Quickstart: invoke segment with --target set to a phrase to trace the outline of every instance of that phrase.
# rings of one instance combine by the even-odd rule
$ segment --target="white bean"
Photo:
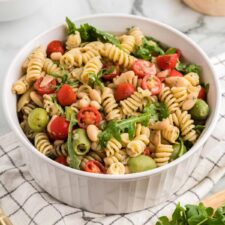
[[[98,135],[100,131],[97,126],[96,126],[92,124],[90,125],[88,125],[87,129],[87,133],[88,137],[91,141],[96,142],[98,139]]]
[[[62,58],[62,53],[60,52],[53,52],[52,54],[51,52],[50,58],[55,61],[60,61],[61,56]]]
[[[81,98],[88,97],[87,93],[83,92],[78,92],[77,95],[78,98]]]

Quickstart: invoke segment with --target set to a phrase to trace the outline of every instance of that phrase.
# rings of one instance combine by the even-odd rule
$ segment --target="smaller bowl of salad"
[[[145,18],[125,16],[102,15],[84,18],[74,21],[66,17],[66,24],[52,29],[39,36],[22,49],[11,65],[4,85],[4,100],[7,117],[11,125],[26,148],[22,153],[31,173],[39,184],[56,198],[68,204],[101,213],[118,213],[131,212],[155,205],[169,198],[185,181],[192,171],[198,161],[202,146],[212,130],[218,113],[219,94],[217,81],[207,57],[195,44],[184,35],[165,25]],[[6,104],[10,100],[13,104]]]

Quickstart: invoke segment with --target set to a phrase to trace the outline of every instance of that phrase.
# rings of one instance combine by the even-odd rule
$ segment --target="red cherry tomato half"
[[[78,120],[78,123],[79,127],[86,129],[88,125],[93,124],[97,126],[98,126],[102,118],[101,115],[97,109],[93,107],[89,106],[88,107],[84,107],[80,109],[77,116]]]
[[[181,50],[177,48],[176,49],[176,53],[178,56],[179,59],[181,56]],[[175,49],[173,48],[169,48],[168,51],[172,49]]]
[[[62,52],[60,53],[64,54],[65,50],[64,46],[62,42],[58,40],[54,40],[48,44],[47,49],[46,51],[48,56],[52,55],[51,54],[51,53],[56,52]]]
[[[174,69],[172,70],[171,71],[169,75],[169,77],[183,77],[183,74]]]
[[[103,75],[103,79],[108,80],[112,80],[114,77],[119,76],[119,67],[117,64],[116,66],[110,63],[107,63],[103,65],[103,69],[109,70],[113,67],[115,67],[115,69],[109,74],[105,74]]]
[[[159,78],[155,76],[151,76],[147,75],[149,76],[145,76],[143,79],[141,86],[144,89],[148,89],[150,90],[152,95],[154,95],[159,94],[162,88],[162,84]]]
[[[48,83],[44,86],[41,86],[42,80],[43,82],[44,77],[42,77],[37,80],[36,81],[34,84],[34,88],[38,91],[39,95],[40,93],[41,95],[54,93],[56,89],[56,79],[53,79]]]
[[[71,86],[67,84],[63,84],[62,86],[57,93],[57,99],[60,104],[60,105],[64,106],[68,106],[75,102],[76,102],[76,94],[73,90]]]
[[[53,116],[49,123],[47,127],[48,132],[51,138],[55,140],[66,140],[68,136],[68,133],[69,123],[66,119],[65,117],[61,116]]]
[[[149,147],[146,147],[143,153],[143,154],[147,156],[151,156],[152,151],[151,150]]]
[[[158,65],[160,68],[161,69],[163,70],[168,69],[173,69],[177,66],[176,65],[178,59],[178,55],[176,53],[174,54],[162,55],[158,56],[156,60]]]
[[[198,98],[204,100],[205,100],[206,96],[206,92],[205,88],[201,87],[200,92],[199,90]]]
[[[156,73],[156,68],[154,64],[148,61],[142,60],[137,60],[133,63],[132,68],[132,69],[136,75],[140,78],[142,78],[146,76],[147,75],[155,75]]]
[[[116,89],[115,88],[115,92],[114,95],[116,100],[119,101],[125,99],[129,97],[135,92],[135,88],[132,84],[128,83],[123,83],[119,85],[118,85]]]
[[[105,173],[105,169],[103,165],[99,162],[95,160],[91,160],[87,162],[86,162],[84,171],[85,170],[86,172],[95,173],[101,173],[99,174]]]
[[[54,160],[57,162],[63,165],[67,166],[68,165],[67,162],[66,157],[62,155],[60,156],[59,156]]]

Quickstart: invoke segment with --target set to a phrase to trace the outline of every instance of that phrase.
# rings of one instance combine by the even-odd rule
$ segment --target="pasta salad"
[[[202,83],[200,75],[201,69],[199,65],[183,63],[182,53],[179,49],[162,45],[151,37],[145,36],[139,27],[131,27],[124,33],[118,36],[98,29],[88,24],[82,24],[79,28],[67,17],[65,40],[53,40],[46,46],[37,46],[26,59],[22,66],[21,77],[12,85],[12,91],[18,96],[17,109],[20,125],[26,136],[34,145],[38,151],[57,162],[75,169],[92,173],[121,174],[135,173],[150,170],[165,165],[186,153],[197,140],[204,127],[209,111],[207,100],[208,85]]]

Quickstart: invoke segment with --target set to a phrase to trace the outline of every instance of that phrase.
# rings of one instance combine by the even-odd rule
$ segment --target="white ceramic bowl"
[[[99,15],[80,18],[75,20],[75,24],[89,23],[105,31],[117,32],[124,32],[127,27],[138,26],[147,34],[170,46],[179,48],[186,59],[200,65],[203,69],[203,80],[210,84],[210,88],[208,96],[208,101],[211,111],[210,115],[206,124],[206,128],[194,146],[185,155],[163,167],[140,173],[124,175],[105,175],[88,173],[72,169],[61,165],[46,157],[36,150],[23,133],[19,125],[16,110],[16,96],[11,93],[11,87],[14,81],[16,81],[20,75],[21,67],[22,63],[29,53],[36,47],[42,44],[47,45],[52,39],[65,39],[65,29],[64,24],[57,26],[38,36],[27,44],[18,54],[13,61],[7,73],[3,89],[3,98],[5,113],[9,123],[21,142],[24,146],[21,152],[30,172],[40,186],[57,199],[70,205],[99,213],[110,213],[112,214],[132,212],[156,205],[166,200],[182,186],[192,172],[198,161],[204,143],[211,133],[217,120],[220,99],[218,82],[208,58],[202,50],[191,40],[181,33],[166,25],[150,19],[139,17],[124,15]]]

